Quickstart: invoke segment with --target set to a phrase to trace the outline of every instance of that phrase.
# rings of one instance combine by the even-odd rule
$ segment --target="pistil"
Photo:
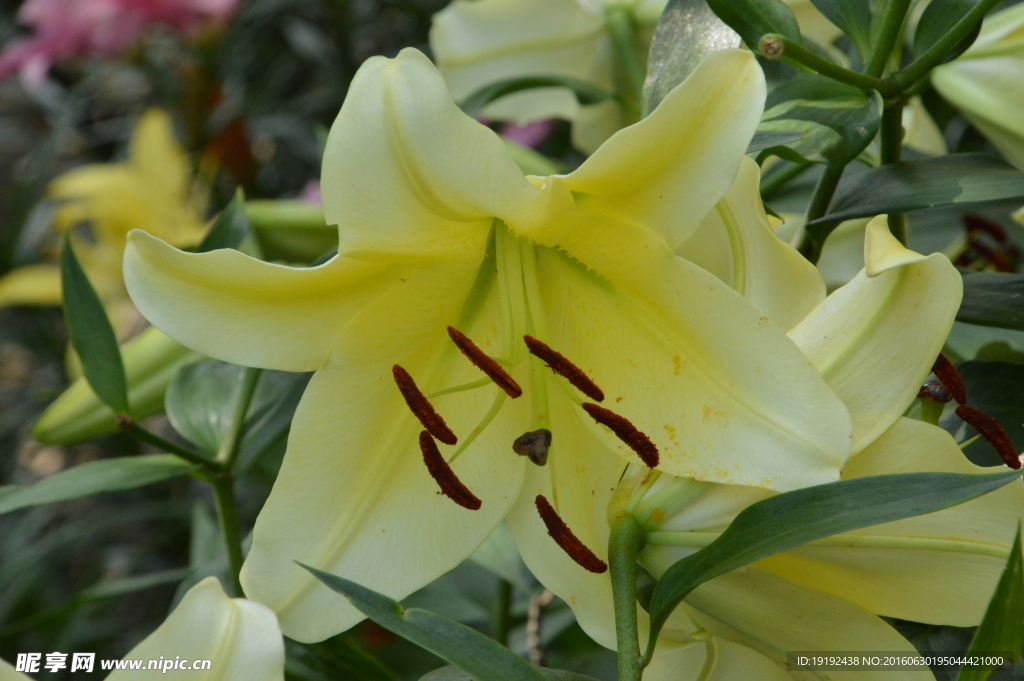
[[[453,445],[457,443],[458,439],[419,389],[409,373],[397,363],[393,368],[394,379],[408,406],[413,413],[430,434],[444,444]]]
[[[481,500],[472,493],[458,478],[440,453],[432,435],[426,431],[421,431],[418,439],[424,462],[430,474],[437,483],[442,493],[459,505],[470,510],[479,510],[482,504]]]
[[[591,549],[581,542],[559,516],[546,498],[542,495],[538,495],[535,500],[536,507],[551,537],[575,562],[588,571],[598,574],[606,572],[608,568],[606,563],[595,555]]]

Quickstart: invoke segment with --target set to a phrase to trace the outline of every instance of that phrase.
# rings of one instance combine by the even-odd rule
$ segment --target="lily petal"
[[[757,563],[764,568],[807,587],[833,593],[881,615],[934,624],[977,626],[1005,565],[1018,519],[1024,516],[1024,488],[1013,483],[980,498],[943,511],[858,530],[835,537],[837,545],[807,545]],[[844,479],[884,474],[926,472],[982,473],[990,470],[971,465],[945,430],[921,421],[901,418],[870,446],[850,460],[844,472]]]
[[[395,598],[404,597],[458,565],[484,541],[519,496],[525,463],[510,447],[529,419],[529,400],[508,400],[498,417],[452,466],[455,474],[483,503],[478,511],[467,510],[443,495],[425,466],[417,440],[423,426],[412,416],[392,378],[392,364],[402,364],[426,393],[475,380],[481,376],[450,341],[444,327],[454,323],[472,282],[472,274],[459,267],[451,271],[415,270],[349,324],[338,339],[331,359],[311,380],[296,411],[284,461],[272,491],[254,526],[252,547],[241,572],[246,594],[276,610],[286,636],[307,642],[321,640],[349,628],[364,616],[293,562],[301,562],[339,575]],[[481,418],[497,388],[489,387],[437,397],[435,405],[454,432],[464,439]],[[479,325],[464,330],[486,352],[493,352],[498,340],[493,295]],[[453,450],[442,447],[443,456],[450,457]]]
[[[139,230],[131,232],[124,260],[124,280],[135,304],[146,318],[170,337],[203,354],[236,364],[289,371],[310,371],[322,367],[342,327],[397,282],[402,267],[354,261],[340,256],[319,267],[304,269],[265,263],[228,248],[201,254],[187,254]]]
[[[760,169],[753,159],[744,156],[734,184],[710,212],[705,216],[696,232],[675,249],[675,253],[711,272],[746,298],[783,331],[789,331],[808,315],[826,296],[825,284],[819,271],[794,248],[777,237],[768,220],[761,201],[759,187]]]
[[[750,52],[730,49],[715,53],[704,60],[687,80],[669,93],[654,112],[641,121],[615,134],[566,179],[567,186],[577,195],[577,205],[590,213],[607,214],[627,224],[644,225],[660,234],[673,249],[698,229],[701,220],[734,182],[740,161],[762,115],[765,92],[764,75]]]
[[[16,671],[14,667],[2,659],[0,659],[0,681],[33,681],[30,677],[20,672]]]
[[[55,265],[40,264],[26,266],[13,270],[0,278],[0,308],[19,305],[59,305],[62,299],[61,284],[59,268]]]
[[[702,480],[757,486],[781,491],[838,479],[839,471],[849,454],[850,420],[846,409],[792,342],[747,301],[711,274],[668,251],[656,233],[588,215],[580,219],[587,229],[570,229],[560,245],[571,257],[553,249],[538,249],[538,269],[552,336],[551,343],[584,370],[610,395],[605,406],[629,419],[657,445],[661,458],[658,470]],[[639,461],[632,450],[595,425],[589,424],[602,440],[632,461]]]
[[[780,665],[753,649],[713,635],[705,641],[696,642],[667,651],[660,650],[667,642],[659,641],[659,647],[650,665],[644,672],[644,678],[648,681],[735,681],[739,679],[756,679],[760,681],[793,681],[793,677],[786,673]]]
[[[901,246],[889,232],[884,217],[877,217],[868,224],[865,243],[865,270],[846,285],[834,292],[789,334],[848,407],[854,422],[853,453],[860,451],[894,423],[910,404],[929,372],[951,327],[962,296],[962,279],[946,256],[940,253],[923,256]]]
[[[192,679],[199,681],[284,681],[284,643],[274,614],[263,605],[249,600],[227,598],[215,577],[208,577],[189,590],[165,622],[127,654],[124,659],[148,661],[160,658],[172,660],[179,656],[190,661],[211,660],[211,668],[207,670],[163,670],[167,679]],[[146,672],[115,670],[106,678],[110,681],[125,681],[142,677]]]
[[[528,230],[538,219],[547,219],[553,204],[568,210],[573,203],[565,188],[538,189],[528,182],[506,151],[498,135],[463,113],[453,102],[438,71],[423,54],[413,49],[405,49],[395,59],[371,58],[357,72],[327,142],[322,170],[323,202],[327,223],[339,225],[339,254],[366,259],[479,263],[493,216]]]

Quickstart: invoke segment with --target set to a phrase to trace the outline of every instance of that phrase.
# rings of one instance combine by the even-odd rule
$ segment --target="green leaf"
[[[899,474],[867,477],[813,486],[777,495],[751,505],[740,513],[718,539],[694,554],[675,563],[659,579],[650,603],[651,625],[647,656],[651,655],[661,629],[676,606],[693,590],[708,580],[780,552],[826,537],[864,527],[934,512],[968,501],[1020,478],[1021,473],[1012,471],[985,475],[934,473]]]
[[[217,218],[195,250],[197,252],[206,252],[221,249],[236,249],[248,235],[250,231],[250,225],[246,214],[244,196],[240,188],[233,199],[224,209]]]
[[[469,681],[473,678],[455,666],[446,666],[433,671],[420,678],[420,681]],[[562,670],[539,667],[537,671],[546,679],[550,681],[597,681],[591,677]]]
[[[669,0],[659,19],[653,35],[648,57],[647,72],[642,99],[642,115],[646,116],[655,109],[669,92],[687,78],[704,58],[722,49],[740,47],[741,41],[740,36],[721,20],[711,9],[705,0]]]
[[[459,105],[468,116],[476,116],[491,102],[513,93],[536,88],[558,87],[571,89],[581,105],[595,104],[614,97],[613,93],[604,90],[588,82],[570,77],[556,76],[529,76],[503,80],[484,86],[469,96]]]
[[[801,35],[797,21],[792,11],[780,0],[708,0],[708,4],[718,17],[738,33],[746,45],[756,51],[762,36],[771,33],[780,34],[802,45]]]
[[[920,57],[948,32],[967,14],[977,5],[979,0],[932,0],[923,12],[915,30],[912,49],[915,58]],[[959,56],[973,44],[982,28],[980,20],[974,30],[962,41],[955,48],[943,61],[950,61]]]
[[[1024,567],[1022,557],[1020,524],[1018,524],[1017,534],[1005,568],[991,599],[982,622],[976,631],[967,654],[989,654],[1003,652],[1011,654],[1013,663],[1019,658],[1019,652],[1024,644]],[[956,681],[986,681],[996,666],[962,666]]]
[[[1005,273],[971,273],[963,272],[963,299],[957,314],[957,321],[984,326],[1020,330],[1024,330],[1024,275]]]
[[[526,661],[491,639],[475,630],[427,611],[414,608],[405,610],[394,600],[343,578],[303,565],[310,572],[331,589],[345,596],[351,604],[379,625],[449,662],[466,672],[474,681],[544,681],[545,677]]]
[[[267,260],[284,260],[294,262],[312,262],[323,253],[338,246],[338,228],[326,224],[322,206],[303,200],[251,200],[245,202],[244,207],[256,240]]]
[[[825,216],[808,224],[808,227],[833,224],[850,219],[892,213],[900,213],[938,206],[1024,198],[1024,173],[999,159],[984,154],[966,153],[920,159],[881,166],[863,173],[850,183],[840,186]]]
[[[809,76],[784,83],[770,92],[758,132],[798,133],[803,138],[786,146],[808,160],[826,163],[835,168],[843,167],[858,156],[875,137],[881,121],[882,103],[881,96],[875,92],[868,94],[857,88],[820,76]]]
[[[803,138],[803,134],[799,132],[784,132],[764,130],[757,130],[748,146],[746,153],[752,153],[764,150],[773,149],[801,141]]]
[[[972,360],[959,363],[957,368],[964,382],[969,404],[996,419],[1004,428],[1014,444],[1019,448],[1024,442],[1024,365],[1007,362],[984,360]],[[982,466],[998,466],[1003,464],[1003,460],[989,443],[982,437],[964,448],[964,453],[974,464]],[[942,426],[953,433],[958,432],[962,422],[960,418],[952,414],[940,422]],[[978,431],[967,425],[964,440],[972,438]]]
[[[870,33],[872,18],[871,4],[870,0],[811,0],[815,7],[828,19],[847,35],[854,44],[862,58],[866,58],[870,52]]]
[[[175,430],[196,446],[212,456],[217,454],[231,418],[234,399],[244,368],[216,360],[207,361],[182,367],[168,386],[165,401],[167,415]],[[295,373],[264,370],[259,377],[247,414],[239,445],[236,471],[243,473],[260,455],[287,433],[298,402],[311,375],[307,373]]]
[[[0,513],[6,513],[20,508],[84,497],[99,493],[130,489],[186,475],[199,468],[171,454],[161,454],[113,458],[79,465],[50,476],[31,486],[14,486],[0,487]]]
[[[60,264],[61,272],[64,316],[71,342],[81,360],[85,377],[96,394],[116,413],[129,413],[126,379],[117,340],[100,300],[77,260],[67,231],[64,240]]]

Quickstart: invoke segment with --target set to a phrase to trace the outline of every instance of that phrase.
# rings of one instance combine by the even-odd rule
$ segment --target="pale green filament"
[[[499,388],[490,408],[481,421],[465,439],[460,444],[453,455],[448,461],[449,464],[453,463],[475,440],[487,427],[493,420],[500,410],[506,397],[505,391]]]
[[[448,388],[426,395],[427,399],[432,399],[444,395],[471,390],[491,384],[492,380],[488,377],[484,377],[484,378],[471,382]]]

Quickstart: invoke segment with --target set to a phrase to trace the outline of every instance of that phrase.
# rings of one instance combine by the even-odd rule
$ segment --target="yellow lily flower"
[[[645,62],[654,27],[668,0],[457,0],[434,16],[430,37],[431,50],[455,100],[461,101],[483,86],[506,79],[540,75],[569,77],[585,81],[609,92],[621,92],[614,48],[605,19],[609,10],[627,10],[634,25],[638,40],[638,59]],[[503,97],[483,110],[487,116],[523,124],[547,118],[562,118],[573,122],[573,144],[588,154],[593,152],[616,131],[636,120],[636,113],[627,111],[614,100],[581,107],[570,90],[563,88],[538,88]]]
[[[288,636],[305,641],[323,639],[363,619],[355,609],[343,606],[293,561],[314,565],[399,599],[467,558],[506,515],[543,527],[533,503],[537,484],[554,485],[554,509],[566,519],[589,507],[597,488],[613,487],[624,460],[639,461],[636,431],[629,447],[595,422],[582,403],[601,401],[588,380],[608,391],[607,407],[634,423],[660,449],[660,468],[678,475],[782,490],[835,479],[849,454],[851,423],[845,407],[790,339],[730,286],[671,252],[699,229],[701,218],[730,187],[760,116],[765,94],[762,73],[750,53],[731,49],[709,58],[646,119],[620,132],[571,175],[524,178],[496,134],[459,111],[430,61],[411,48],[392,60],[373,58],[360,68],[328,140],[322,176],[325,218],[339,227],[339,256],[319,267],[297,269],[261,262],[234,251],[186,254],[140,231],[131,232],[124,273],[132,298],[152,323],[189,348],[237,364],[293,371],[317,371],[298,406],[281,472],[257,523],[242,579],[247,595],[275,609]],[[460,448],[440,454],[430,433],[448,443],[461,436]],[[575,377],[572,386],[551,374],[545,362]],[[414,384],[435,401],[447,430]],[[540,429],[553,433],[553,446],[546,452]],[[477,365],[505,387],[488,386]],[[527,399],[505,399],[516,384]],[[539,339],[529,355],[523,336]]]
[[[972,47],[957,59],[936,68],[931,75],[932,85],[955,107],[1013,164],[1024,170],[1024,90],[1024,6],[1015,5],[985,18],[980,34]]]

